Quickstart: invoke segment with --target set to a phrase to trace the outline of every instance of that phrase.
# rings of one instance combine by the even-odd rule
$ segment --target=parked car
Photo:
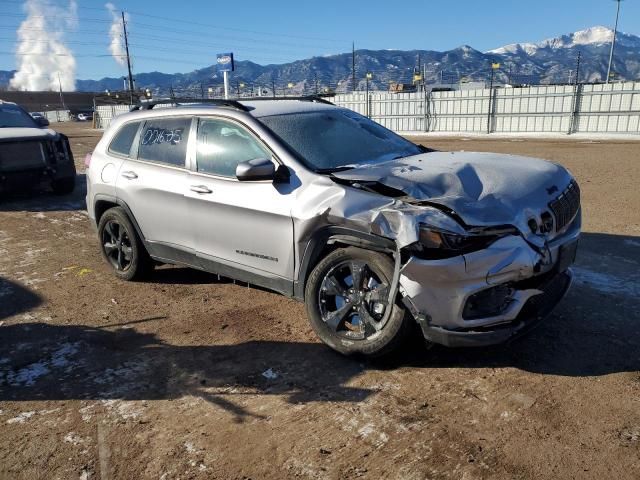
[[[153,102],[139,111],[116,117],[87,161],[87,203],[89,215],[96,225],[102,254],[119,279],[141,279],[156,261],[193,267],[261,286],[305,302],[310,324],[325,344],[344,354],[380,355],[398,348],[417,322],[427,341],[452,346],[479,346],[503,342],[527,331],[553,309],[569,289],[581,223],[579,186],[567,170],[556,164],[532,158],[489,153],[441,152],[418,146],[360,115],[318,99],[229,101],[152,110]]]
[[[78,121],[91,121],[93,118],[93,113],[89,112],[85,113],[79,113],[76,118],[77,118]]]
[[[43,126],[47,126],[49,125],[49,121],[48,120],[42,113],[38,112],[31,112],[30,115],[37,121],[39,125]]]
[[[73,156],[67,137],[48,128],[49,123],[44,116],[34,117],[14,103],[0,101],[0,193],[4,191],[18,191],[27,188],[34,188],[44,184],[50,186],[55,194],[68,194],[74,190],[76,173]]]

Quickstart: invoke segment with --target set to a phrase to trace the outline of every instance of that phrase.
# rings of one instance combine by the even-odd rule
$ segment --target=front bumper
[[[26,189],[33,189],[41,186],[50,184],[51,182],[62,178],[75,177],[76,173],[74,163],[68,162],[54,167],[47,165],[39,168],[35,168],[13,171],[0,171],[0,192],[17,192]]]
[[[500,239],[488,248],[480,251],[442,260],[427,260],[413,257],[402,267],[399,284],[404,303],[419,323],[427,340],[448,346],[483,346],[501,343],[523,334],[547,316],[566,294],[571,284],[572,274],[568,267],[573,261],[573,256],[567,260],[565,252],[570,251],[574,254],[580,231],[580,222],[578,218],[574,226],[550,242],[546,259],[532,248],[522,237],[512,236]],[[482,293],[502,287],[505,293],[504,300],[486,309],[492,313],[469,316],[469,304]],[[487,296],[486,301],[494,298]]]

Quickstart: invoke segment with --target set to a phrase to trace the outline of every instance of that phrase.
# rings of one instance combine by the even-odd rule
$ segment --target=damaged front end
[[[396,197],[386,204],[348,215],[339,215],[353,224],[368,225],[372,234],[394,240],[396,248],[397,289],[391,295],[400,294],[405,305],[420,325],[426,340],[449,346],[479,346],[501,343],[525,332],[549,314],[569,290],[572,276],[569,266],[574,262],[581,225],[579,189],[569,173],[561,167],[546,162],[529,165],[530,170],[538,170],[537,178],[532,175],[512,186],[498,174],[487,182],[488,172],[469,164],[468,154],[463,165],[453,172],[449,163],[449,177],[439,177],[428,185],[438,185],[440,195],[429,196],[423,183],[408,182],[420,166],[415,161],[387,171],[387,177],[377,177],[370,169],[338,175],[338,183],[348,183],[357,190]],[[409,171],[406,179],[401,175]]]
[[[473,242],[462,243],[468,250],[463,253],[454,255],[452,250],[438,251],[434,248],[433,234],[421,235],[421,241],[404,249],[407,260],[400,269],[399,288],[405,304],[419,323],[427,340],[449,346],[475,346],[501,343],[524,332],[551,312],[567,291],[571,282],[571,273],[568,267],[574,260],[580,228],[579,214],[571,229],[539,248],[514,231],[495,232],[490,230],[467,238],[474,238]]]

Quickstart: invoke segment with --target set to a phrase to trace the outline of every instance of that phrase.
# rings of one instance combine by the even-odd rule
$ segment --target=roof
[[[266,100],[252,101],[248,100],[239,102],[250,109],[249,113],[253,116],[258,118],[267,116],[306,112],[327,110],[340,108],[332,104],[309,101],[291,100]]]

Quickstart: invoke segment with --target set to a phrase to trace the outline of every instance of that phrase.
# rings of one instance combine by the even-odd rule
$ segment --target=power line
[[[243,32],[268,36],[274,36],[291,38],[315,40],[326,42],[332,42],[345,43],[341,40],[307,36],[284,34],[275,34],[271,32],[258,31],[224,26],[203,23],[179,19],[147,14],[142,12],[128,11],[129,14],[145,17],[166,20],[172,22],[189,24],[190,26],[196,25],[216,29]]]

